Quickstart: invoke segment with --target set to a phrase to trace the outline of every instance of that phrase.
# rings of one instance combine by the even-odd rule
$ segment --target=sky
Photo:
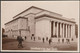
[[[67,18],[71,19],[69,18],[74,18],[77,24],[79,24],[79,1],[1,1],[1,27],[4,28],[5,28],[5,25],[4,24],[14,19],[13,18],[13,17],[26,9],[32,6],[34,6],[44,9],[48,10],[52,12],[58,13],[62,15],[64,15],[62,16]]]

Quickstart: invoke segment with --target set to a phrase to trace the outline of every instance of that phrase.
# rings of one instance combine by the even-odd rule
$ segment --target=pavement
[[[32,42],[27,42],[25,39],[23,42],[23,48],[18,48],[18,42],[17,41],[11,42],[6,43],[2,45],[2,50],[32,50],[36,51],[49,50],[56,51],[54,50],[63,51],[76,51],[77,49],[77,43],[73,42],[69,43],[59,43],[55,42],[50,44],[50,46],[48,42],[43,42],[45,43],[41,42],[34,42],[36,41]]]

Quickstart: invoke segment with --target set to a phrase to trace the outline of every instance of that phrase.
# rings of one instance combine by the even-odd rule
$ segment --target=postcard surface
[[[79,49],[79,2],[77,1],[51,1],[51,2],[46,1],[42,2],[44,1],[37,2],[39,1],[33,1],[35,2],[31,1],[26,2],[24,1],[1,1],[1,21],[2,37],[1,35],[2,42],[1,46],[2,46],[1,50],[4,51],[21,51],[30,52],[28,51],[33,52],[33,51],[40,52],[48,52],[46,51],[52,52],[56,52],[54,51],[60,52],[60,51],[62,52],[67,51],[65,52],[76,51],[76,53]]]

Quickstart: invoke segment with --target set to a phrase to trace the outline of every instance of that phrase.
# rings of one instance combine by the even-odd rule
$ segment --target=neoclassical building
[[[60,14],[48,11],[49,10],[45,10],[37,7],[31,6],[31,7],[22,12],[12,18],[14,19],[6,23],[5,24],[5,31],[7,32],[5,32],[8,36],[9,37],[15,38],[20,35],[23,37],[25,37],[25,35],[28,39],[36,41],[42,41],[43,37],[45,41],[47,41],[51,38],[53,42],[64,42],[71,41],[69,42],[75,41],[76,38],[75,33],[75,25],[76,23],[74,19],[69,19],[64,17]]]

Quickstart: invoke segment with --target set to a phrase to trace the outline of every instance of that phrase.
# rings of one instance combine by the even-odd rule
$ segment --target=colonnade
[[[62,38],[71,38],[73,32],[74,33],[75,33],[73,29],[72,31],[73,28],[71,24],[68,24],[59,22],[51,21],[51,37]]]

